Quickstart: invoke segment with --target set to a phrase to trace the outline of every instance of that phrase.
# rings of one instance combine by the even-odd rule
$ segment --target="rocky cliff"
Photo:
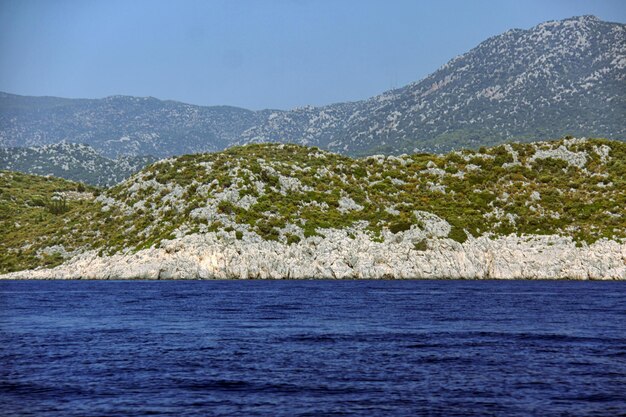
[[[0,276],[3,279],[567,279],[626,280],[626,243],[604,240],[578,248],[571,239],[554,236],[536,236],[469,239],[462,244],[450,239],[428,239],[426,248],[418,250],[414,247],[412,232],[401,232],[382,242],[374,242],[364,233],[350,238],[347,233],[339,231],[326,231],[325,237],[308,238],[296,244],[289,245],[278,242],[243,242],[236,239],[234,233],[227,235],[191,235],[161,243],[159,247],[141,250],[135,253],[101,256],[95,251],[86,252],[55,268],[16,272]]]

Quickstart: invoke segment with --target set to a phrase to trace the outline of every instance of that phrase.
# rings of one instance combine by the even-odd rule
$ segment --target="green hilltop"
[[[113,188],[100,189],[69,181],[0,170],[0,273],[59,264],[79,251],[97,249],[102,254],[135,251],[192,233],[215,233],[225,239],[274,240],[289,244],[304,244],[307,238],[324,235],[324,230],[336,228],[367,232],[376,240],[392,239],[397,232],[432,225],[433,214],[446,221],[443,233],[458,242],[480,236],[551,234],[571,236],[582,246],[603,238],[626,239],[626,143],[600,139],[568,139],[558,141],[500,145],[475,151],[463,150],[441,155],[421,154],[394,156],[373,156],[355,159],[304,146],[281,144],[261,144],[236,147],[217,153],[187,155],[158,161]],[[427,249],[428,241],[415,242],[415,250]],[[433,231],[433,236],[441,236],[441,231]]]

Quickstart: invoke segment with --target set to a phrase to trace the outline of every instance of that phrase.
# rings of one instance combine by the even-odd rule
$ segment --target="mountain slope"
[[[229,106],[202,107],[171,101],[163,101],[152,98],[117,96],[100,99],[66,99],[51,97],[29,97],[0,93],[0,147],[37,146],[62,142],[86,143],[105,156],[113,158],[123,155],[135,156],[152,155],[162,157],[171,155],[224,149],[246,129],[258,123],[264,114]]]
[[[266,123],[244,132],[241,143],[253,142],[280,141],[313,145],[348,154],[386,152],[396,153],[416,150],[443,151],[454,148],[487,145],[513,140],[533,140],[570,134],[578,136],[602,136],[621,140],[626,138],[626,25],[601,21],[591,15],[559,21],[543,23],[529,30],[512,30],[489,39],[467,53],[454,59],[423,80],[360,102],[273,113]]]
[[[106,187],[116,184],[127,178],[147,165],[153,162],[157,159],[149,156],[140,157],[124,156],[114,160],[104,157],[87,145],[67,143],[58,143],[56,144],[24,148],[17,147],[11,148],[0,148],[0,169],[47,176],[49,175],[70,180],[82,182],[93,185]]]
[[[552,142],[504,145],[478,151],[453,152],[443,156],[423,154],[355,159],[296,145],[248,145],[213,154],[187,155],[160,161],[98,196],[89,190],[77,194],[75,183],[3,171],[0,175],[0,260],[0,273],[62,262],[64,258],[92,250],[92,256],[123,255],[171,244],[184,251],[186,239],[209,239],[213,246],[199,253],[215,253],[215,266],[240,243],[254,246],[250,262],[261,262],[265,255],[254,252],[261,247],[274,255],[297,249],[334,263],[342,245],[371,245],[363,262],[386,258],[385,251],[419,260],[422,252],[441,246],[458,250],[466,243],[478,250],[495,238],[511,236],[515,245],[525,244],[525,236],[562,236],[565,241],[548,240],[545,250],[556,243],[583,246],[605,239],[617,241],[626,239],[626,142],[568,139]],[[503,247],[494,252],[507,254]],[[486,238],[476,248],[478,238]],[[232,256],[245,256],[244,250]],[[340,262],[354,264],[349,258]]]
[[[257,112],[231,107],[202,107],[151,98],[111,97],[99,100],[75,100],[44,97],[23,97],[0,93],[0,146],[35,146],[63,141],[86,143],[105,156],[132,155],[154,155],[159,157],[204,151],[217,151],[236,144],[268,142],[281,142],[315,146],[350,155],[446,150],[495,144],[513,140],[525,141],[570,135],[623,140],[626,136],[626,25],[601,21],[591,15],[543,23],[529,30],[512,30],[487,40],[465,54],[453,59],[431,75],[420,81],[366,100],[319,107],[305,107],[289,111],[266,110]]]

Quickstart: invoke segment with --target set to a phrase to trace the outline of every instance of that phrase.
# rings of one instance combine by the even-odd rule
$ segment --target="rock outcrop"
[[[558,236],[534,236],[520,237],[512,235],[493,239],[485,236],[461,243],[445,238],[432,238],[425,241],[424,250],[419,250],[412,230],[388,236],[383,243],[371,240],[367,234],[358,233],[353,237],[341,230],[326,230],[323,237],[315,236],[290,245],[269,241],[238,241],[232,233],[195,234],[162,242],[160,247],[141,250],[135,253],[100,256],[94,250],[75,256],[56,268],[21,271],[0,276],[3,279],[309,279],[313,278],[342,279],[566,279],[620,280],[626,279],[626,243],[607,240],[600,240],[591,245],[577,246],[571,239]]]

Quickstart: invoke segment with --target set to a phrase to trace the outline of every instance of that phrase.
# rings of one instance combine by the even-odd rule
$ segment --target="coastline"
[[[101,257],[93,250],[76,255],[55,268],[26,270],[0,275],[0,279],[87,279],[96,280],[119,279],[325,279],[519,279],[626,280],[626,243],[603,239],[591,244],[578,247],[571,238],[553,235],[489,237],[470,238],[462,244],[447,238],[428,239],[425,250],[417,250],[409,233],[388,234],[382,243],[374,241],[364,232],[350,238],[345,231],[330,229],[323,232],[324,237],[317,236],[289,245],[273,241],[242,241],[227,233],[194,234],[162,242],[159,247]]]

